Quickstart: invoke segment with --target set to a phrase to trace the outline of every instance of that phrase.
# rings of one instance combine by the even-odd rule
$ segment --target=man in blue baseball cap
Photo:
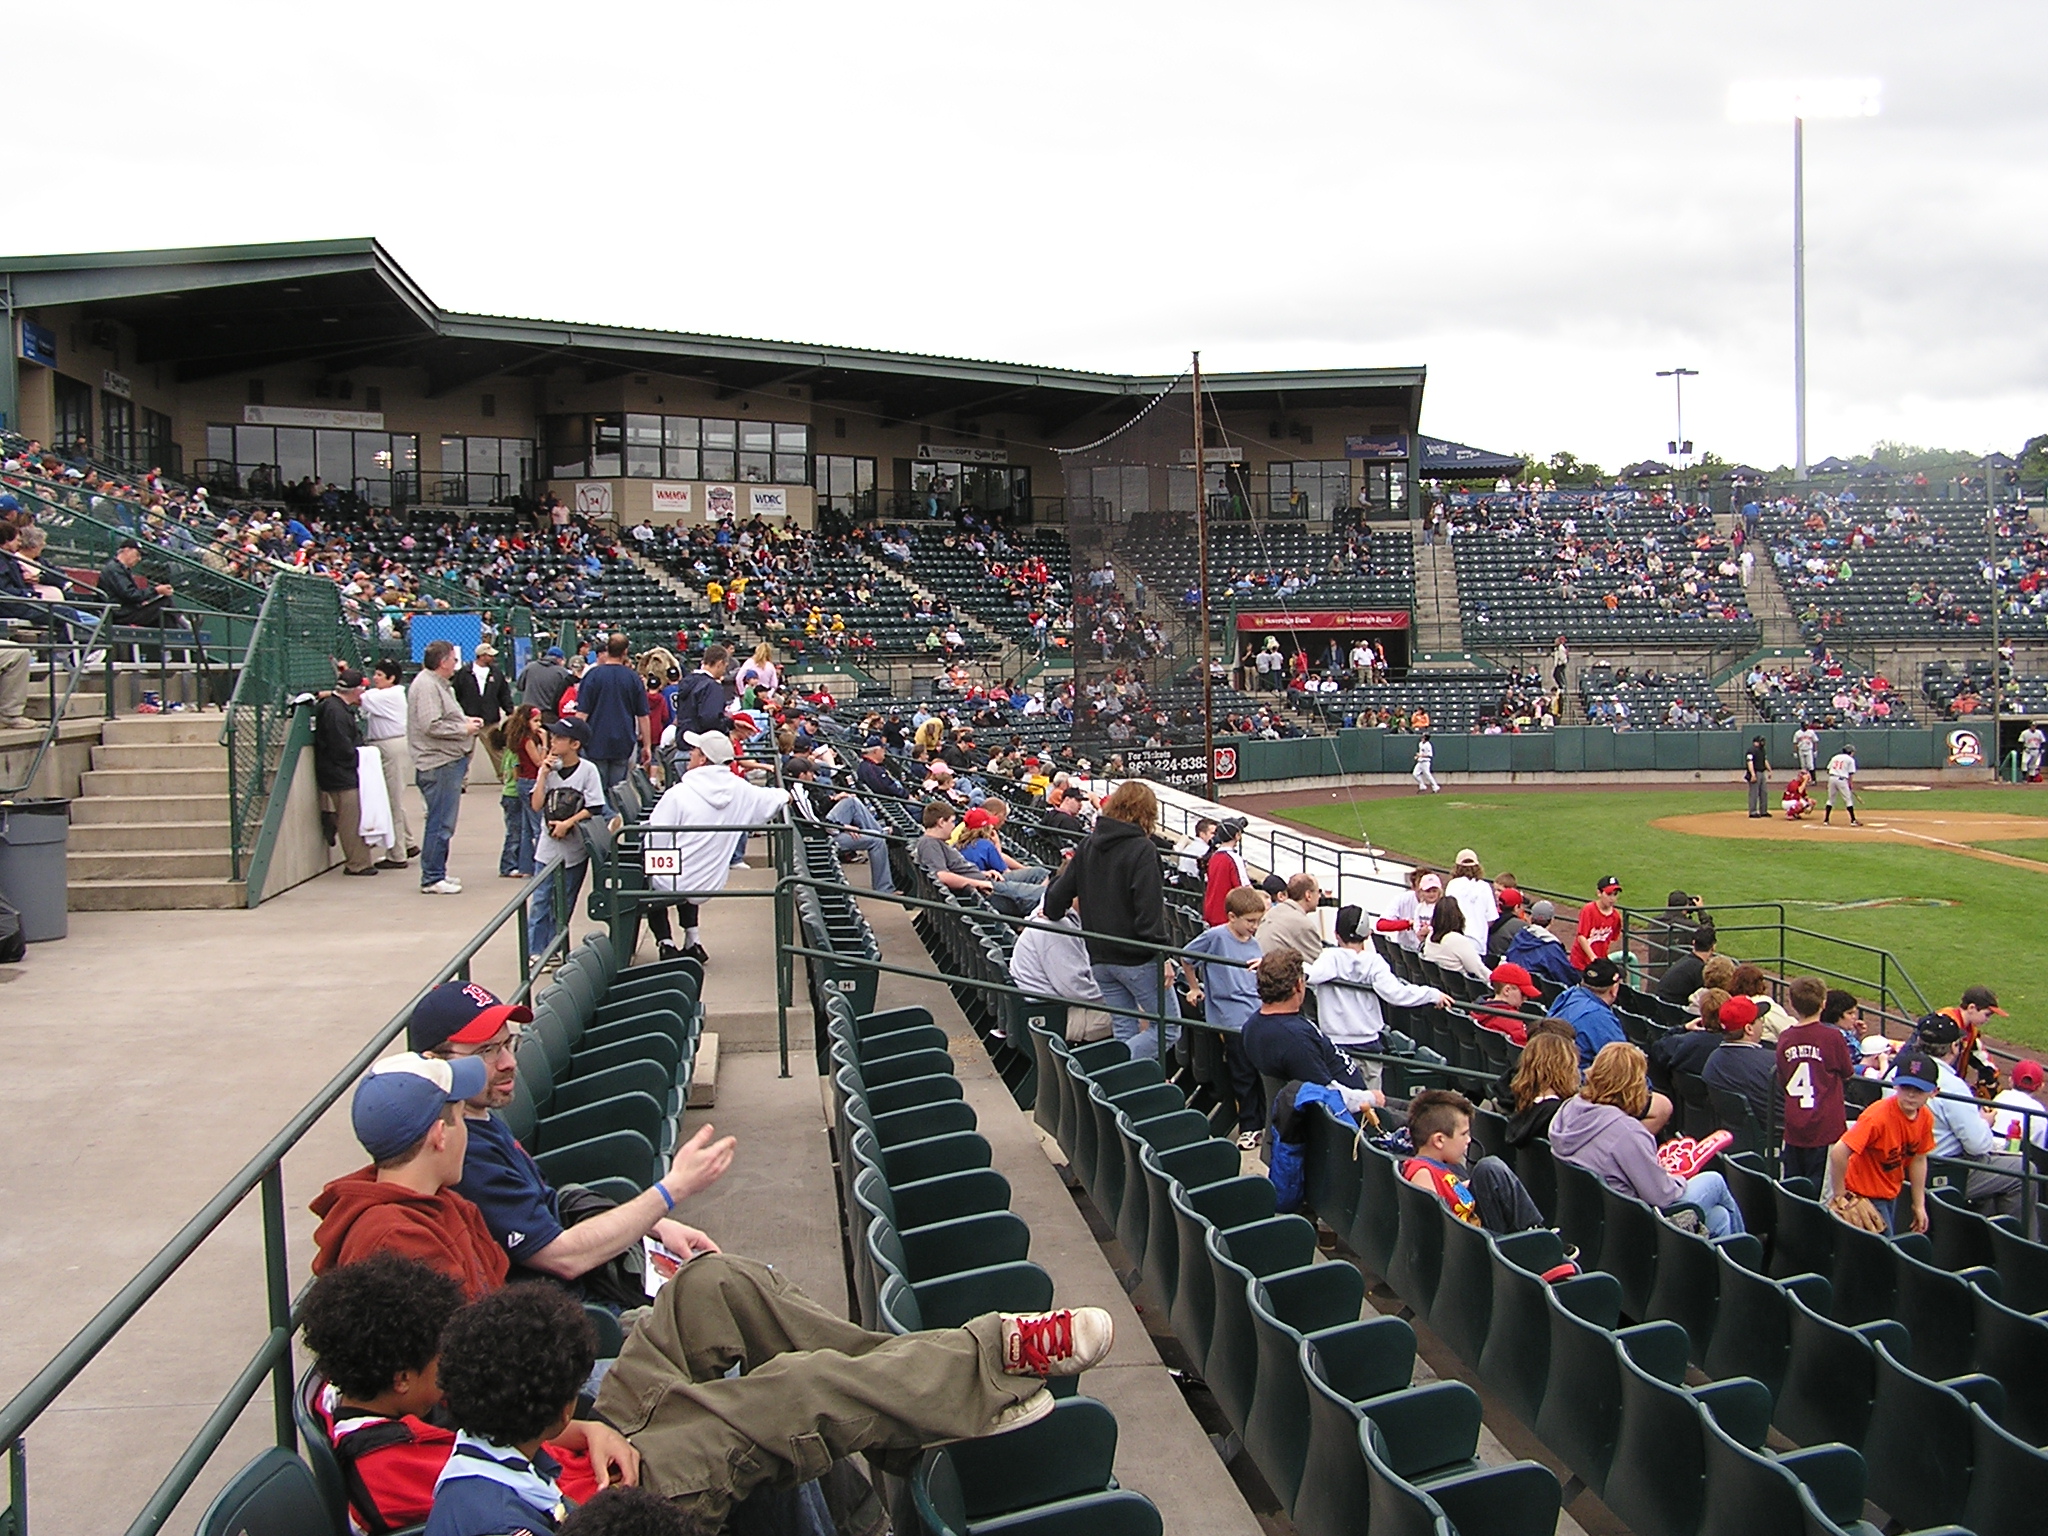
[[[353,1127],[372,1163],[328,1184],[310,1208],[322,1221],[315,1235],[314,1274],[385,1252],[419,1260],[461,1284],[468,1299],[475,1299],[503,1285],[509,1264],[475,1206],[451,1187],[461,1178],[469,1137],[462,1104],[484,1092],[489,1070],[480,1058],[432,1059],[410,1052],[380,1060],[358,1085],[350,1108]]]
[[[522,703],[538,708],[543,724],[558,718],[560,700],[570,685],[572,677],[565,664],[564,650],[559,646],[551,646],[538,658],[530,662],[519,679]]]

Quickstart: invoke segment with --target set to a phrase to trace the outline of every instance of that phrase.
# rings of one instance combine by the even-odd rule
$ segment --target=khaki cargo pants
[[[790,1486],[824,1476],[835,1461],[860,1452],[914,1452],[940,1441],[983,1435],[998,1413],[1044,1388],[1041,1379],[1004,1373],[999,1320],[991,1313],[958,1328],[897,1335],[869,1332],[821,1307],[765,1263],[728,1254],[697,1257],[680,1271],[633,1330],[598,1392],[597,1412],[629,1438],[642,1456],[642,1483],[684,1510],[693,1530],[718,1531],[733,1506],[762,1484]]]

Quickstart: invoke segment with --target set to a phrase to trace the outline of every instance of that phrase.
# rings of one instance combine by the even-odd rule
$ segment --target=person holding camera
[[[535,848],[535,867],[545,874],[561,864],[564,894],[559,915],[555,908],[555,878],[545,878],[534,893],[529,906],[529,954],[540,956],[557,934],[557,919],[566,928],[588,868],[589,848],[578,828],[585,821],[608,812],[600,770],[580,755],[590,728],[578,719],[566,718],[549,724],[549,751],[533,784],[531,805],[541,815],[542,829]]]

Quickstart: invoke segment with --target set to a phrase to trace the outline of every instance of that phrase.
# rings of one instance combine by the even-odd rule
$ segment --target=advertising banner
[[[1410,625],[1410,613],[1398,610],[1318,610],[1312,611],[1295,610],[1291,611],[1238,612],[1237,630],[1244,632],[1363,630],[1382,630],[1405,629]]]

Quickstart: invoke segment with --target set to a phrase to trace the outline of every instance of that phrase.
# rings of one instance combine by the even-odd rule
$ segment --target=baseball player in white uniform
[[[2039,782],[2043,774],[2044,756],[2048,756],[2048,733],[2044,733],[2038,723],[2030,723],[2020,736],[2021,752],[2021,772],[2023,779],[2029,782]]]
[[[1792,738],[1800,767],[1811,777],[1815,772],[1818,740],[1818,733],[1808,724],[1803,724]]]
[[[1861,826],[1856,814],[1853,790],[1853,779],[1857,766],[1852,744],[1846,743],[1829,761],[1826,769],[1828,784],[1824,824],[1831,824],[1832,813],[1838,799],[1847,808],[1850,826]]]
[[[1416,784],[1418,793],[1428,792],[1435,793],[1440,792],[1440,787],[1433,773],[1434,748],[1429,732],[1423,732],[1417,744],[1412,771],[1412,776]]]

